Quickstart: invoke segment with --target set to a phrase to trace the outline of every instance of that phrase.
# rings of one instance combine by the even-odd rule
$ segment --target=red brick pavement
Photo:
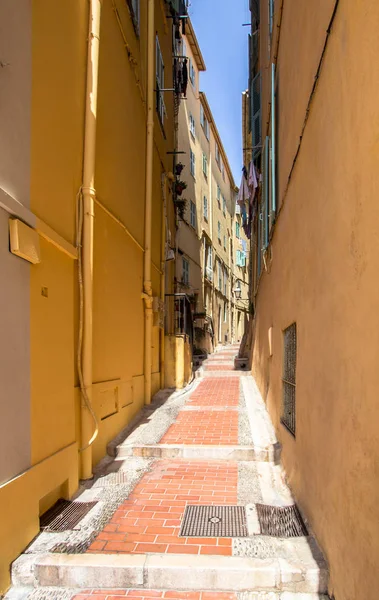
[[[189,404],[191,406],[222,406],[227,407],[238,406],[239,401],[240,385],[239,378],[233,377],[226,377],[221,379],[217,378],[211,378],[203,380],[197,387],[190,397]]]
[[[126,597],[136,600],[149,600],[152,598],[159,598],[165,600],[237,600],[237,596],[233,593],[211,592],[196,592],[143,590],[85,590],[74,596],[72,600],[119,600]]]
[[[167,431],[159,443],[165,444],[187,444],[210,445],[238,445],[238,411],[195,411],[182,411],[179,415],[176,421]]]
[[[151,472],[145,474],[126,501],[120,505],[110,521],[91,545],[88,552],[103,553],[162,553],[232,555],[232,538],[184,538],[179,536],[182,517],[187,504],[232,505],[237,503],[238,466],[236,462],[208,461],[173,461],[163,460],[155,463]]]

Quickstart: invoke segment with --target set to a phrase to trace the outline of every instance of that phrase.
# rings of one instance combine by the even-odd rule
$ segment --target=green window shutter
[[[250,94],[251,104],[251,124],[253,152],[254,157],[258,156],[261,152],[262,135],[261,130],[261,73],[258,73],[252,81],[251,86]]]
[[[276,130],[276,106],[275,83],[275,64],[272,64],[271,73],[271,137],[270,158],[271,166],[270,164],[271,180],[271,199],[270,214],[271,224],[275,221],[276,207]]]
[[[263,177],[263,222],[263,251],[267,248],[269,241],[269,175],[269,157],[270,139],[267,135],[264,146],[264,154]]]

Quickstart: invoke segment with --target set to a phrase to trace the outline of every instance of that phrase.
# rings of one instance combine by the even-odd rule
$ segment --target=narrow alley
[[[0,0],[0,600],[114,600],[122,598],[176,600],[378,600],[379,594],[379,101],[379,0]]]
[[[228,346],[213,354],[204,364],[201,373],[186,390],[174,393],[159,393],[131,427],[108,446],[109,455],[95,469],[95,479],[81,488],[73,502],[94,502],[77,531],[50,532],[48,521],[44,530],[13,565],[12,576],[14,586],[5,599],[113,600],[125,596],[141,599],[154,597],[175,600],[259,600],[316,600],[327,592],[328,570],[315,541],[298,513],[267,520],[259,507],[293,507],[294,501],[285,482],[285,475],[279,463],[280,449],[263,402],[252,377],[244,370],[235,370],[233,361],[238,347]]]

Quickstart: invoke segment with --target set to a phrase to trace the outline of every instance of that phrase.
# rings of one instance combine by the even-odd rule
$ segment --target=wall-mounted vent
[[[284,351],[283,374],[283,401],[281,423],[287,428],[294,437],[296,433],[296,369],[297,347],[297,338],[296,323],[294,323],[284,330]]]

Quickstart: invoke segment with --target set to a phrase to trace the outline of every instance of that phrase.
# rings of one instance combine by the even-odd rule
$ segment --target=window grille
[[[297,348],[297,337],[296,322],[283,331],[284,352],[283,373],[282,384],[283,382],[283,401],[281,422],[295,437],[296,429],[296,370]]]

